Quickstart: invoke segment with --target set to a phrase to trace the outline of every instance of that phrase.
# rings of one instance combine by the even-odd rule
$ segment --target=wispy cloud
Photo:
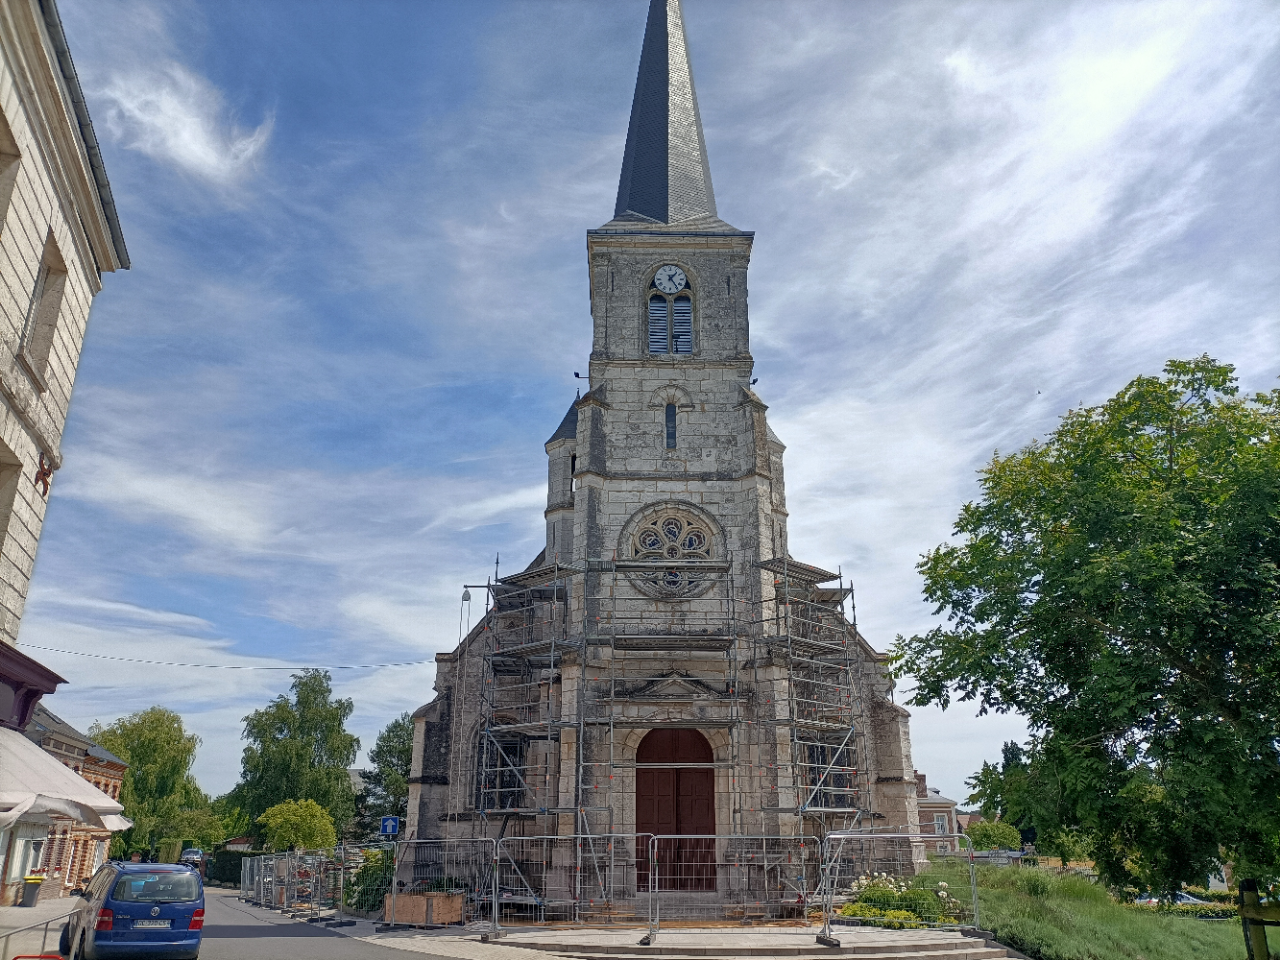
[[[157,67],[113,73],[96,93],[107,106],[105,124],[108,132],[126,147],[171,164],[184,171],[225,187],[250,175],[269,141],[274,121],[270,116],[254,129],[246,132],[230,120],[219,92],[203,78],[177,63],[170,62]]]
[[[422,659],[457,642],[461,584],[527,563],[541,546],[545,440],[560,420],[591,347],[584,235],[612,210],[645,4],[310,5],[304,40],[291,7],[122,2],[104,19],[93,2],[65,0],[69,36],[98,124],[136,268],[109,280],[95,308],[22,638],[54,647],[314,664]],[[984,460],[1046,432],[1070,403],[1099,401],[1135,374],[1204,350],[1239,363],[1250,386],[1270,386],[1280,352],[1280,105],[1280,22],[1267,2],[1053,4],[686,0],[686,18],[721,215],[757,235],[751,270],[751,322],[760,391],[786,451],[792,550],[799,559],[842,569],[857,589],[860,625],[877,646],[933,623],[913,568],[920,553],[944,539]],[[72,718],[166,702],[188,709],[205,740],[199,776],[214,791],[235,781],[239,716],[289,685],[287,676],[116,670],[65,657],[52,663],[73,681],[54,708]],[[1020,726],[1017,718],[975,718],[916,712],[916,763],[949,795]],[[390,717],[431,697],[432,666],[336,677],[366,746]],[[179,173],[180,216],[156,164]],[[199,205],[187,196],[244,197],[254,201]]]

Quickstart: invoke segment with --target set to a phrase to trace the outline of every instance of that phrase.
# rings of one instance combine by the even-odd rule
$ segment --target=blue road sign
[[[400,831],[399,822],[400,818],[396,816],[387,816],[381,818],[381,835],[397,835]]]

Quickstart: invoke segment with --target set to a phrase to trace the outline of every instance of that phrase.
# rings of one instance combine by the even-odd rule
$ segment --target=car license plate
[[[142,928],[170,928],[170,920],[154,920],[144,919],[134,921],[133,926],[135,929]]]

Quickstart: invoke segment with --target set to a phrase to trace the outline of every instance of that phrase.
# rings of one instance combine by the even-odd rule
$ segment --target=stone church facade
[[[576,399],[547,443],[546,547],[526,569],[483,586],[487,611],[454,651],[437,655],[436,698],[417,711],[407,839],[607,835],[816,836],[833,829],[919,830],[907,711],[892,703],[883,659],[856,630],[849,586],[838,575],[790,556],[782,442],[769,427],[766,405],[753,389],[748,316],[748,272],[754,236],[718,218],[678,0],[651,0],[614,218],[586,235],[594,337],[587,393]]]

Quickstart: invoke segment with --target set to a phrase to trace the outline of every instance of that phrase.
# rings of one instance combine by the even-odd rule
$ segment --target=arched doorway
[[[636,833],[669,838],[659,840],[657,847],[657,882],[659,890],[716,890],[714,861],[715,841],[704,836],[716,834],[713,756],[712,748],[706,738],[695,729],[665,728],[650,731],[639,744],[636,757]],[[637,841],[638,886],[641,891],[649,889],[650,877],[648,838],[641,835]]]

